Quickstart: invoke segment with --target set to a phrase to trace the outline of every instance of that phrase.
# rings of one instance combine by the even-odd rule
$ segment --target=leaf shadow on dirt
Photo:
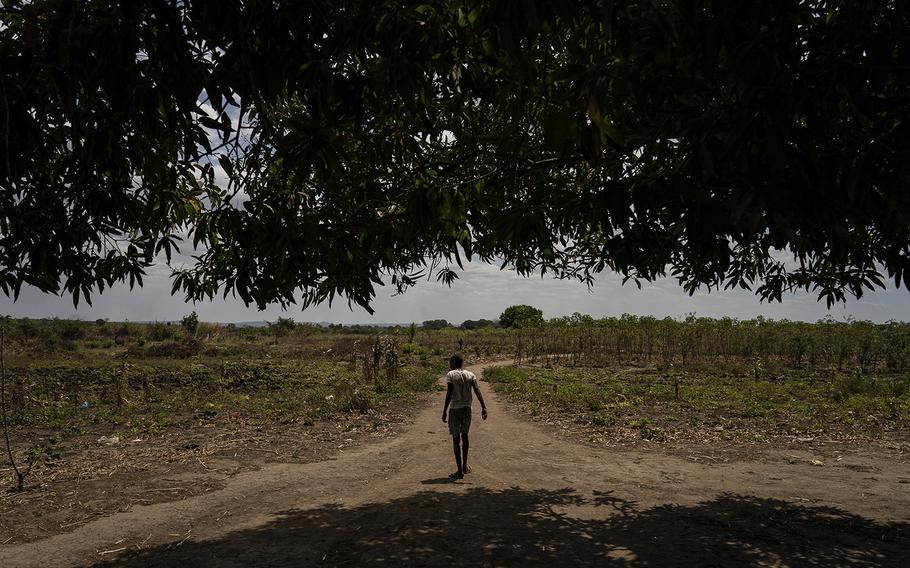
[[[692,506],[664,505],[640,510],[637,505],[605,490],[586,497],[568,489],[557,491],[513,489],[498,491],[477,488],[454,492],[423,491],[409,497],[351,508],[334,505],[281,512],[276,520],[259,528],[237,531],[214,540],[165,545],[137,552],[95,566],[126,568],[160,566],[464,566],[736,566],[763,563],[802,566],[905,566],[910,542],[910,523],[881,523],[831,507],[798,506],[784,501],[729,494]]]

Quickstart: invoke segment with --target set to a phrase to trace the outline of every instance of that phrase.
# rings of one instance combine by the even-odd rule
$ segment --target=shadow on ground
[[[167,545],[117,559],[97,566],[133,568],[156,566],[421,566],[735,566],[762,563],[802,566],[906,566],[910,544],[910,523],[879,523],[835,508],[798,506],[783,501],[728,494],[692,507],[669,505],[643,509],[606,491],[582,496],[570,490],[549,491],[513,489],[501,491],[468,488],[454,492],[421,491],[410,497],[352,508],[333,506],[282,512],[274,521],[259,528],[235,532],[217,540]]]

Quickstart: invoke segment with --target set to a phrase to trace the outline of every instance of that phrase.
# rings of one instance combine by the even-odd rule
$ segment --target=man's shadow
[[[472,484],[467,478],[455,479],[448,477],[441,477],[439,478],[426,479],[419,482],[423,485],[432,485],[455,484]]]

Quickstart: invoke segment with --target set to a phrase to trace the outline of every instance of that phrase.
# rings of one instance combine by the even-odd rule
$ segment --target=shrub
[[[194,336],[198,327],[199,321],[198,316],[194,310],[191,313],[183,317],[181,323],[182,327],[186,330],[187,334],[191,336]]]
[[[157,322],[148,326],[146,336],[149,340],[156,341],[161,341],[174,340],[177,336],[177,332],[174,327],[164,323]]]
[[[401,351],[403,354],[414,355],[421,355],[425,353],[425,349],[421,346],[417,344],[413,343],[406,343],[401,346]]]
[[[17,321],[16,330],[20,337],[25,338],[31,338],[39,336],[39,331],[38,327],[34,321],[27,318],[22,319]]]
[[[614,426],[617,420],[615,415],[608,412],[598,411],[590,414],[591,423],[596,426],[607,427]]]
[[[129,348],[128,353],[133,357],[172,358],[182,359],[194,356],[198,354],[200,350],[200,344],[194,340],[184,342],[170,341],[150,344],[146,346],[140,345],[135,345]]]
[[[854,395],[872,395],[877,394],[879,390],[877,382],[874,377],[865,375],[856,374],[838,377],[832,385],[832,391],[834,399],[838,402],[842,402]]]
[[[645,440],[654,441],[664,441],[666,438],[665,434],[658,427],[654,426],[645,426],[640,429],[640,437]]]
[[[72,320],[57,320],[56,325],[58,334],[61,339],[69,341],[73,341],[81,339],[84,337],[84,329],[80,322]]]

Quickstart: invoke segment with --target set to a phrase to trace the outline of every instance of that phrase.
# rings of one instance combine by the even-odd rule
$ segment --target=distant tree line
[[[499,325],[497,321],[486,319],[481,319],[477,320],[466,320],[459,326],[463,329],[468,330],[478,329],[492,327],[496,327]]]

